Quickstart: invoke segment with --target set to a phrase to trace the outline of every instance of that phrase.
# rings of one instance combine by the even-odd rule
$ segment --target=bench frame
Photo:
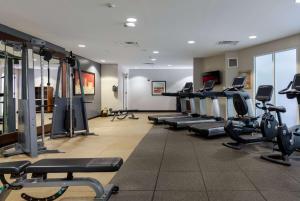
[[[130,119],[138,120],[139,118],[135,116],[134,112],[138,112],[138,110],[118,110],[114,111],[111,111],[111,113],[113,117],[111,120],[112,122],[117,118],[118,120],[122,120],[126,118],[127,116]]]
[[[52,187],[59,187],[60,189],[54,194],[48,197],[40,198],[36,198],[31,196],[24,193],[20,196],[24,199],[34,201],[40,200],[38,201],[54,200],[61,196],[67,190],[69,186],[86,186],[90,188],[96,193],[95,200],[100,201],[105,201],[109,200],[110,196],[114,193],[118,192],[119,189],[117,185],[110,184],[104,187],[98,180],[91,178],[85,177],[87,178],[73,178],[73,173],[66,173],[69,175],[65,178],[55,178],[47,179],[47,174],[43,174],[35,175],[34,174],[32,178],[28,178],[28,173],[23,172],[17,175],[11,175],[11,178],[15,179],[14,183],[10,183],[5,179],[5,175],[3,174],[0,175],[0,179],[4,186],[0,195],[0,201],[5,201],[6,199],[13,190],[19,190],[23,188],[29,188]]]

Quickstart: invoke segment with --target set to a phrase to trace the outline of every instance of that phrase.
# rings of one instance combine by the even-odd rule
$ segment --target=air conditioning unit
[[[228,58],[227,60],[227,64],[228,68],[238,68],[238,58]]]

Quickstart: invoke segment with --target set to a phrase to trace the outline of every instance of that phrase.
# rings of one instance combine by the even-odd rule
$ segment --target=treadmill
[[[198,98],[200,99],[199,104],[200,102],[200,114],[197,116],[185,118],[167,119],[164,123],[175,129],[186,128],[190,125],[207,122],[214,122],[222,119],[220,115],[219,103],[217,98],[212,90],[213,90],[215,84],[215,80],[210,80],[206,82],[205,83],[203,87],[203,88],[198,91],[193,93],[189,93],[187,96],[191,98]],[[206,98],[209,98],[208,97],[212,99],[213,104],[212,105],[213,112],[213,116],[208,116],[206,110]]]
[[[187,82],[184,86],[182,90],[174,93],[170,92],[164,93],[162,93],[163,96],[167,96],[176,97],[180,99],[180,101],[181,113],[164,115],[152,115],[148,116],[148,120],[153,122],[155,124],[160,124],[164,122],[167,119],[187,117],[189,117],[195,113],[195,106],[194,99],[189,99],[191,107],[191,114],[188,113],[186,105],[186,102],[189,97],[186,96],[186,94],[193,91],[193,83],[191,82]]]
[[[245,77],[237,77],[233,79],[232,87],[228,88],[221,92],[215,92],[216,97],[226,97],[227,101],[227,109],[226,111],[227,115],[227,119],[230,119],[235,117],[235,112],[233,102],[233,95],[237,93],[241,94],[244,97],[249,109],[248,114],[250,116],[254,116],[252,101],[249,95],[246,91],[243,90],[245,82]],[[226,135],[224,128],[225,123],[224,119],[223,121],[210,122],[206,123],[200,123],[191,125],[188,127],[189,131],[193,131],[196,135],[199,135],[204,136],[209,138],[210,137],[221,136]]]

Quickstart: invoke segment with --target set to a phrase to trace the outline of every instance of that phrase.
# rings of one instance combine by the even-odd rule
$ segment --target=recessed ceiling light
[[[153,51],[153,54],[159,54],[159,51],[155,51],[157,50]]]
[[[37,59],[33,59],[33,61],[37,61]]]
[[[135,27],[137,25],[135,23],[131,22],[126,22],[125,25],[125,27]]]
[[[256,39],[258,37],[256,35],[253,35],[249,36],[249,39]]]
[[[151,61],[156,61],[157,59],[156,58],[152,58]]]
[[[190,44],[195,44],[196,42],[192,40],[191,40],[186,43]]]
[[[106,61],[107,60],[102,60],[104,59],[100,60],[101,63],[105,63]]]
[[[137,19],[135,18],[127,18],[126,21],[129,22],[137,22]]]
[[[296,3],[300,3],[300,0],[296,0]]]
[[[85,48],[87,46],[83,44],[79,44],[78,47],[83,48]]]
[[[172,67],[174,65],[169,64],[168,67]]]

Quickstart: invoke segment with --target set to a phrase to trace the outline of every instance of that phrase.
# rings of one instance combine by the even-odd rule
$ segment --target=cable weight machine
[[[22,60],[21,68],[22,84],[21,93],[21,97],[18,101],[18,141],[13,148],[5,150],[3,153],[3,157],[7,157],[20,154],[26,154],[32,157],[36,157],[40,154],[49,153],[59,153],[59,150],[48,150],[45,146],[44,112],[43,111],[45,106],[42,101],[42,104],[37,106],[35,100],[34,74],[33,55],[33,49],[36,48],[45,49],[45,42],[37,39],[33,39],[29,42],[12,42],[13,45],[19,46],[22,52],[21,60]],[[42,134],[39,139],[37,135],[36,118],[36,108],[41,107],[41,124]],[[40,54],[41,66],[41,87],[43,84],[43,61],[42,54]]]
[[[69,55],[64,61],[66,65],[65,72],[63,74],[63,65],[60,65],[58,70],[56,86],[54,103],[54,107],[52,121],[52,125],[51,138],[53,139],[63,137],[73,137],[79,135],[85,135],[83,136],[91,135],[95,135],[94,133],[90,133],[89,128],[87,117],[86,107],[85,96],[82,81],[80,63],[78,59],[77,60],[71,51]],[[74,84],[75,83],[74,74],[77,70],[77,72],[80,88],[80,95],[72,95],[75,91]],[[66,90],[67,94],[64,98],[63,93],[62,92],[60,97],[59,89]],[[60,87],[60,84],[65,77],[66,82],[65,89],[64,86]]]

